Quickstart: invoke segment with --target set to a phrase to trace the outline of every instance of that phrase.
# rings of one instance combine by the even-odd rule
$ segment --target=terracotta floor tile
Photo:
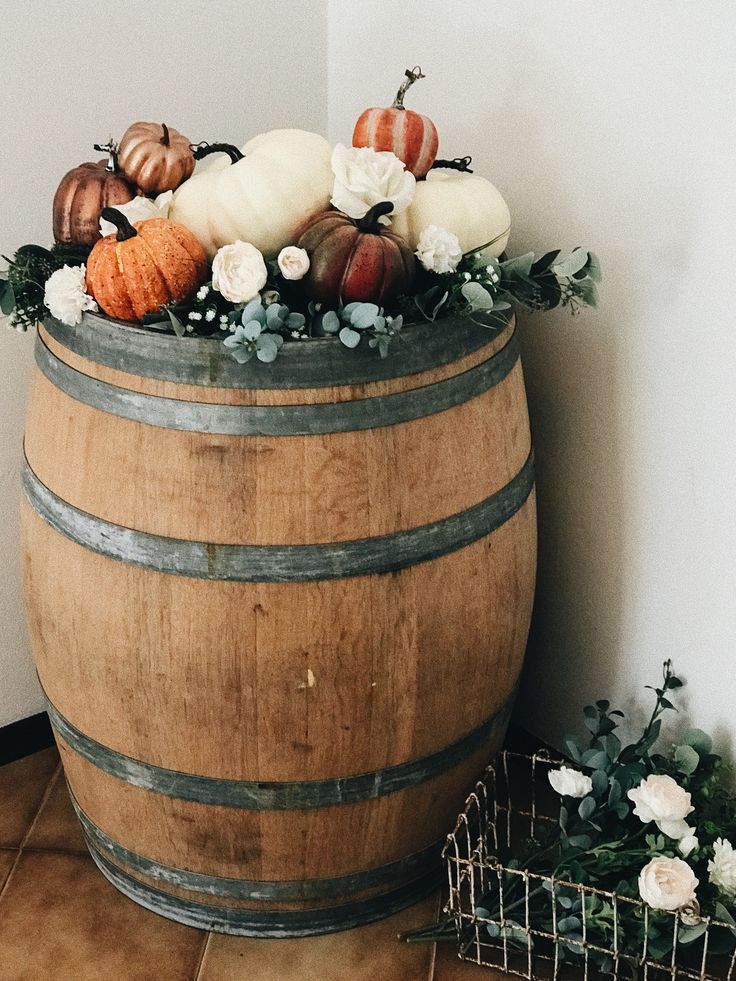
[[[38,810],[48,784],[59,762],[58,751],[53,747],[6,765],[0,768],[0,847],[14,847],[20,844]]]
[[[202,933],[171,922],[143,909],[121,895],[103,878],[89,858],[79,855],[44,852],[28,852],[23,854],[10,879],[0,902],[0,981],[151,981],[193,981],[205,941]]]
[[[1,892],[8,875],[16,859],[18,853],[16,849],[0,849],[0,890]]]
[[[30,834],[25,844],[26,848],[36,848],[87,853],[81,827],[72,807],[65,781],[62,772],[57,773],[50,793],[40,811]]]
[[[405,944],[396,939],[398,933],[431,922],[436,913],[437,898],[429,899],[388,919],[354,930],[317,937],[289,940],[256,940],[212,934],[203,962],[198,981],[428,981],[433,952],[430,944]]]

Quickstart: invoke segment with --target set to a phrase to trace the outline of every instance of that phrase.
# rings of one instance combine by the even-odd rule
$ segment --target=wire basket
[[[541,751],[531,756],[504,750],[476,786],[442,852],[449,879],[449,899],[445,909],[455,922],[461,959],[527,979],[595,979],[607,977],[656,981],[667,978],[700,981],[731,981],[736,978],[736,950],[731,954],[713,953],[710,944],[714,931],[734,929],[712,918],[703,918],[704,931],[695,948],[678,943],[678,935],[686,924],[681,913],[657,914],[660,931],[663,917],[671,917],[673,949],[666,962],[655,959],[648,950],[650,909],[641,900],[502,864],[497,857],[500,849],[512,850],[514,845],[558,822],[559,798],[551,792],[546,774],[562,762]],[[609,947],[598,946],[590,937],[585,908],[593,904],[592,895],[611,904],[613,913],[612,940]],[[626,907],[638,907],[643,918],[643,942],[636,954],[624,946],[620,918]],[[559,928],[564,919],[557,907],[560,893],[579,897],[581,928],[576,940]],[[548,897],[552,931],[541,929],[530,916],[530,897]],[[578,964],[565,963],[565,950],[576,952]],[[609,962],[601,969],[601,957]]]

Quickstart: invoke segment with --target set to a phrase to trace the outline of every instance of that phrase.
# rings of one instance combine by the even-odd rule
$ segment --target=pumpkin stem
[[[105,169],[109,172],[117,172],[117,161],[118,145],[114,142],[112,137],[110,137],[107,144],[93,144],[93,148],[101,152],[108,152],[108,161]]]
[[[405,74],[406,78],[399,89],[395,98],[392,104],[392,108],[401,109],[405,109],[403,101],[407,89],[419,79],[427,77],[422,72],[420,66],[416,66],[412,69],[406,69]]]
[[[165,146],[170,146],[170,137],[169,130],[166,124],[162,123],[161,125],[163,133],[160,142]]]
[[[365,216],[355,221],[356,226],[360,231],[367,232],[377,232],[379,228],[379,218],[387,214],[393,210],[393,203],[389,201],[384,201],[378,203],[368,210]]]
[[[230,158],[232,164],[244,159],[244,155],[237,146],[226,143],[217,142],[209,144],[205,142],[190,145],[195,160],[199,160],[213,153],[222,152],[226,153]]]
[[[116,237],[117,241],[124,241],[134,237],[138,234],[137,231],[124,214],[117,209],[112,207],[102,208],[101,217],[115,225],[118,230]]]
[[[431,166],[430,170],[436,168],[453,169],[461,172],[474,173],[470,166],[472,160],[472,156],[468,155],[467,156],[455,158],[451,160],[436,159]]]

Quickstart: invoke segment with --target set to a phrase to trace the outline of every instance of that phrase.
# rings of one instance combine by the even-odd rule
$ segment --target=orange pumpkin
[[[88,258],[86,275],[87,289],[104,312],[113,318],[139,322],[145,314],[155,312],[162,304],[180,301],[190,297],[207,278],[208,266],[202,247],[192,233],[182,225],[164,218],[149,219],[132,225],[122,213],[113,208],[105,208],[101,216],[116,225],[118,232],[102,238],[94,247]]]
[[[195,160],[189,139],[176,130],[164,124],[137,122],[127,128],[120,142],[118,153],[119,166],[129,180],[134,181],[145,194],[156,194],[169,190],[173,190],[191,176],[195,166]]]
[[[423,177],[430,169],[437,155],[439,143],[437,129],[429,118],[404,107],[403,100],[407,89],[417,80],[424,77],[420,68],[406,69],[406,76],[391,107],[366,109],[357,120],[353,136],[353,146],[358,147],[370,146],[376,150],[393,152],[417,178]]]
[[[364,218],[354,220],[336,210],[320,213],[307,224],[298,241],[298,246],[306,250],[310,259],[310,267],[306,276],[300,282],[307,296],[316,301],[335,306],[355,301],[371,301],[381,305],[399,294],[409,290],[416,270],[416,260],[406,241],[378,223],[378,219],[392,210],[391,202],[381,202],[369,210]]]
[[[105,146],[95,145],[95,149],[108,150],[108,160],[83,163],[69,171],[62,179],[54,196],[52,209],[54,238],[56,242],[90,246],[100,239],[99,220],[103,208],[128,203],[136,194],[136,188],[119,171],[114,144],[110,143]]]

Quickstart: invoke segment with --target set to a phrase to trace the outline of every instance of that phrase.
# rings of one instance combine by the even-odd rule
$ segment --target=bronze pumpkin
[[[391,202],[381,202],[370,209],[363,219],[354,220],[336,210],[320,213],[309,222],[298,241],[298,246],[306,250],[310,259],[310,267],[306,277],[301,282],[306,293],[313,300],[334,306],[355,301],[372,301],[380,305],[410,289],[416,269],[415,257],[405,240],[378,223],[378,219],[392,210]]]
[[[124,204],[136,196],[136,187],[118,170],[115,146],[111,142],[103,147],[96,145],[96,149],[108,150],[108,160],[83,163],[69,171],[62,179],[54,196],[52,209],[54,238],[56,242],[80,245],[92,245],[101,238],[99,223],[101,213],[104,208]]]
[[[195,165],[195,160],[189,139],[165,124],[137,122],[128,127],[120,142],[118,154],[119,166],[129,180],[134,181],[143,193],[153,195],[175,189],[192,175]]]

